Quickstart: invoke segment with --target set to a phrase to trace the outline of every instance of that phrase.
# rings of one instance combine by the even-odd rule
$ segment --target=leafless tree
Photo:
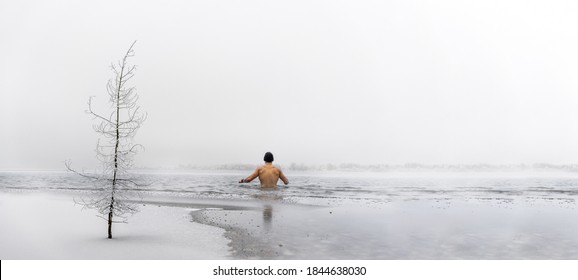
[[[128,64],[129,58],[134,57],[134,41],[120,62],[110,65],[115,77],[108,81],[107,88],[112,111],[105,115],[97,113],[93,110],[92,97],[89,98],[87,113],[100,122],[93,127],[96,132],[103,136],[105,141],[98,140],[96,150],[97,157],[103,167],[100,173],[96,175],[77,171],[72,168],[70,162],[66,162],[67,168],[71,171],[94,181],[96,187],[93,195],[78,202],[85,207],[98,210],[99,216],[108,221],[108,239],[112,238],[112,223],[126,222],[127,216],[137,211],[136,204],[129,202],[129,195],[144,186],[136,177],[132,176],[129,172],[133,165],[133,157],[142,146],[138,144],[133,144],[132,139],[146,118],[146,113],[141,113],[137,102],[139,98],[136,92],[136,88],[128,83],[135,75],[136,66]]]

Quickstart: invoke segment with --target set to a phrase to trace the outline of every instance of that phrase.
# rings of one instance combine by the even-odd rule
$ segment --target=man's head
[[[272,153],[271,152],[267,152],[266,154],[265,152],[264,161],[270,163],[274,161],[274,158]]]

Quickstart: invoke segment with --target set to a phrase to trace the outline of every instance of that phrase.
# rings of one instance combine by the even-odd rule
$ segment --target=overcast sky
[[[27,1],[1,0],[0,5],[0,169],[62,169],[64,160],[70,160],[77,166],[90,168],[95,162],[94,151],[98,135],[91,129],[95,121],[85,113],[89,96],[95,96],[97,105],[106,110],[106,82],[112,75],[108,65],[120,58],[135,39],[136,56],[132,60],[138,67],[134,83],[141,98],[140,105],[150,115],[134,140],[147,148],[135,158],[139,166],[168,167],[185,164],[260,163],[264,152],[273,152],[279,165],[294,163],[317,164],[353,162],[362,164],[419,162],[426,163],[577,163],[578,155],[578,1],[424,1],[253,1],[214,0],[194,1]]]

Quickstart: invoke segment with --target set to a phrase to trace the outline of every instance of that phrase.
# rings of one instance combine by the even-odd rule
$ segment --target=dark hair
[[[267,162],[273,162],[274,160],[273,154],[271,152],[267,152],[266,154],[265,152],[264,161]]]

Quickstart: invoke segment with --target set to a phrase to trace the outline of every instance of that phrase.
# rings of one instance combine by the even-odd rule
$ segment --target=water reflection
[[[264,205],[263,212],[263,216],[264,230],[265,228],[268,232],[270,230],[272,226],[273,212],[273,207],[270,205]]]
[[[284,199],[278,192],[278,188],[263,188],[260,193],[254,197],[260,200],[266,202],[270,202]],[[273,208],[272,203],[265,203],[263,206],[263,227],[267,232],[272,228],[273,212]]]

